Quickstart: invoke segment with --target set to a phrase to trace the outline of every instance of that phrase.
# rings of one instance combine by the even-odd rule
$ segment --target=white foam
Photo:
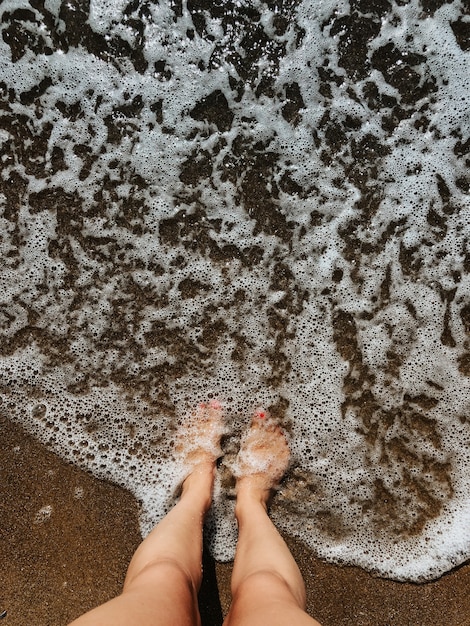
[[[51,53],[27,51],[13,64],[7,39],[0,37],[0,83],[16,93],[6,114],[21,116],[24,137],[13,124],[2,127],[0,329],[5,346],[0,362],[1,409],[66,459],[131,489],[142,504],[141,525],[144,534],[168,511],[184,472],[173,453],[175,426],[196,403],[215,396],[225,403],[229,429],[228,466],[252,411],[259,405],[277,407],[291,431],[293,469],[272,510],[277,523],[329,560],[359,565],[383,575],[412,581],[435,577],[469,558],[470,472],[469,384],[460,362],[469,353],[468,332],[460,311],[468,302],[469,280],[463,258],[470,228],[468,195],[458,181],[468,175],[455,143],[467,141],[469,91],[466,54],[459,48],[450,25],[462,15],[461,3],[455,0],[423,19],[418,0],[394,6],[368,44],[368,58],[390,42],[399,50],[424,55],[425,61],[411,65],[421,83],[432,77],[438,89],[409,104],[401,102],[400,90],[373,66],[365,79],[351,78],[341,62],[341,33],[331,35],[335,20],[351,15],[348,2],[304,0],[288,18],[286,31],[278,33],[275,12],[259,1],[248,4],[260,11],[259,58],[245,77],[241,39],[252,26],[239,3],[231,7],[231,27],[205,12],[206,32],[199,32],[186,2],[179,18],[168,3],[152,6],[142,18],[142,56],[148,67],[137,71],[127,53],[95,54],[82,45],[59,48],[37,8],[37,22],[19,20],[17,25],[51,48]],[[106,46],[121,39],[137,50],[139,41],[122,1],[93,0],[87,24]],[[219,476],[211,520],[213,554],[223,559],[232,557],[236,538],[233,505]],[[396,98],[406,112],[390,132],[384,123],[392,105],[370,106],[366,93],[370,82],[383,97]],[[223,126],[194,113],[195,105],[219,92],[218,114],[228,113]],[[294,121],[284,112],[289,85],[297,84],[302,101]],[[361,201],[376,188],[381,193],[367,221],[361,217]],[[46,78],[53,82],[32,104],[23,96]],[[202,159],[208,176],[192,179],[191,166]],[[59,2],[45,3],[60,31]],[[43,132],[44,155],[32,154],[33,141]],[[326,97],[320,67],[334,73]],[[15,196],[8,182],[14,174],[25,183]],[[21,0],[3,2],[3,14],[24,6]],[[327,146],[338,130],[345,134],[337,151]],[[248,212],[247,203],[266,185],[266,191]],[[368,160],[366,151],[381,148],[384,156]],[[437,174],[449,192],[438,193]],[[426,497],[434,501],[435,513],[426,509]],[[261,87],[271,77],[270,91]]]

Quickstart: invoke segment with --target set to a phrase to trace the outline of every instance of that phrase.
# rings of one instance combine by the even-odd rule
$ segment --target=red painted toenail
[[[258,417],[262,419],[266,418],[265,417],[265,413],[263,412],[258,412]]]

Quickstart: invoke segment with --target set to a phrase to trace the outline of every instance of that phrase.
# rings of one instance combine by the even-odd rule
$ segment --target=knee
[[[158,586],[171,590],[188,591],[192,596],[197,594],[198,582],[194,580],[188,571],[175,559],[166,558],[164,559],[156,559],[148,563],[137,572],[133,573],[130,577],[126,578],[123,591],[127,591],[132,588],[149,585]]]
[[[243,579],[233,593],[233,601],[223,626],[258,626],[266,624],[280,625],[289,624],[296,624],[300,626],[322,626],[307,614],[305,608],[305,588],[292,589],[284,578],[274,571],[264,570],[252,574]]]
[[[245,578],[237,585],[237,589],[233,591],[233,598],[234,602],[238,598],[243,601],[252,602],[259,606],[261,602],[271,603],[273,600],[296,605],[303,610],[305,606],[305,591],[304,587],[297,589],[292,589],[285,579],[275,571],[267,570],[260,570],[249,575]]]

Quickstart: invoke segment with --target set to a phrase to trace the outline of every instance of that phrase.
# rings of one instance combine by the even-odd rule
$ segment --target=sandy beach
[[[138,506],[131,494],[115,486],[98,480],[61,460],[7,420],[2,419],[3,440],[0,454],[3,492],[1,503],[3,538],[1,544],[2,581],[0,611],[6,611],[5,626],[62,626],[82,613],[120,592],[127,565],[140,540],[137,514]],[[449,626],[468,626],[470,622],[470,564],[465,565],[433,582],[425,584],[407,584],[376,578],[357,568],[335,566],[320,561],[302,544],[286,538],[306,581],[309,613],[326,626],[433,626],[440,623]],[[218,626],[229,608],[231,564],[215,563],[206,555],[204,580],[200,595],[200,606],[204,626]]]
[[[279,523],[311,545],[285,537],[305,577],[309,613],[325,626],[470,626],[470,561],[426,584],[401,583],[373,576],[361,569],[323,563],[313,551],[410,581],[437,576],[469,557],[470,481],[470,95],[468,73],[470,43],[469,0],[197,0],[93,0],[0,0],[0,427],[1,533],[0,626],[60,626],[120,593],[128,563],[141,540],[139,510],[147,531],[172,499],[182,465],[175,456],[174,435],[185,415],[198,403],[215,397],[224,403],[227,430],[220,484],[223,498],[230,498],[230,454],[235,458],[243,430],[257,406],[269,410],[289,435],[293,462],[279,502]],[[200,601],[203,626],[221,626],[230,605],[231,563],[217,563],[206,554]],[[215,511],[217,555],[231,554],[230,506]],[[102,475],[132,490],[99,480]]]

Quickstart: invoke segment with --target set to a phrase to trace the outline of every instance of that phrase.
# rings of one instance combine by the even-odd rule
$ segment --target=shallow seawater
[[[177,425],[196,402],[215,396],[224,403],[228,428],[211,521],[213,552],[220,559],[232,558],[235,542],[231,467],[241,434],[256,406],[268,407],[289,433],[294,462],[271,510],[276,523],[330,561],[358,565],[385,576],[416,581],[435,577],[470,558],[470,176],[469,9],[465,2],[437,0],[262,1],[194,0],[155,1],[4,0],[0,7],[0,374],[1,410],[66,459],[131,489],[142,504],[141,526],[145,534],[172,504],[183,470],[172,449]]]

